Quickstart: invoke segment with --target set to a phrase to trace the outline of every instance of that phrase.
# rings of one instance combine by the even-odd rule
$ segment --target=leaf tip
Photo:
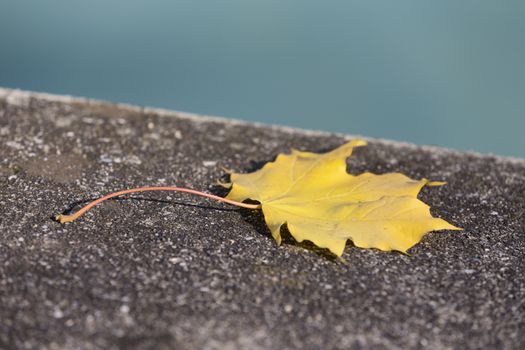
[[[230,182],[222,182],[221,180],[217,180],[216,183],[218,185],[224,188],[229,189],[232,187],[232,183]]]
[[[350,140],[350,144],[354,147],[358,147],[365,146],[368,144],[367,141],[366,141],[362,139],[355,139],[351,141]]]
[[[280,233],[280,229],[277,231],[273,231],[271,232],[272,236],[274,239],[278,247],[279,246],[282,244],[282,237]]]
[[[398,252],[404,255],[409,257],[413,257],[413,255],[412,254],[408,252],[408,249],[411,249],[409,248],[404,250],[398,250]]]
[[[230,169],[223,166],[221,166],[221,169],[227,174],[232,174],[234,173],[233,170]]]
[[[341,256],[336,256],[336,259],[341,263],[345,265],[349,265],[348,261]]]
[[[457,231],[464,230],[464,229],[453,225],[446,221],[446,220],[439,218],[438,221],[438,226],[434,229],[437,230],[450,230]]]
[[[437,187],[442,186],[447,184],[447,182],[439,181],[434,181],[426,180],[425,178],[426,184],[425,182],[425,186],[430,187]]]

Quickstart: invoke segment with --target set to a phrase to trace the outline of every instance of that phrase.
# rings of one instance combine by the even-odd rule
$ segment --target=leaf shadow
[[[238,211],[238,208],[228,208],[215,206],[213,205],[197,204],[179,201],[177,200],[166,200],[137,196],[132,196],[124,198],[111,198],[106,201],[110,201],[122,202],[129,201],[141,201],[164,204],[177,205],[188,207],[220,211],[227,212]],[[85,199],[76,201],[70,204],[66,209],[61,212],[62,215],[68,215],[75,211],[84,205],[99,198],[95,197],[93,198]]]
[[[285,223],[281,228],[282,245],[288,245],[302,248],[312,252],[321,257],[333,262],[338,262],[342,259],[332,253],[327,249],[318,247],[310,241],[299,242],[295,240],[288,229],[287,225]],[[273,241],[273,238],[270,231],[265,223],[264,216],[261,210],[256,210],[241,209],[239,212],[243,219],[248,223],[261,235]]]
[[[246,173],[250,173],[261,169],[267,163],[275,161],[275,160],[277,156],[275,156],[270,159],[263,161],[259,161],[251,160],[249,163],[249,165],[245,170]]]

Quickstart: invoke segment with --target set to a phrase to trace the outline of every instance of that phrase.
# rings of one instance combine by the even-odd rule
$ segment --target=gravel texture
[[[487,349],[519,349],[525,347],[525,160],[497,157],[372,139],[367,147],[358,148],[348,162],[350,173],[400,171],[410,176],[448,182],[445,187],[424,189],[419,197],[432,206],[434,214],[466,230],[430,233],[406,255],[356,248],[349,242],[344,253],[347,264],[308,244],[296,244],[289,236],[279,248],[270,236],[259,211],[239,210],[219,203],[182,194],[150,193],[109,201],[73,223],[62,225],[52,220],[53,215],[73,208],[76,203],[119,189],[148,185],[177,185],[224,195],[216,181],[224,178],[223,167],[243,172],[253,170],[291,148],[322,152],[340,145],[351,136],[297,130],[74,98],[0,89],[0,348],[41,349]]]

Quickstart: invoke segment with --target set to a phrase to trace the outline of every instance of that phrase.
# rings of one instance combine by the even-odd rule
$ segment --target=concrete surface
[[[76,222],[62,226],[50,218],[80,202],[118,189],[147,185],[176,185],[223,194],[213,183],[224,175],[221,166],[243,172],[252,170],[291,147],[315,151],[327,150],[344,143],[345,136],[289,129],[56,96],[0,89],[0,348],[41,349],[495,349],[517,349],[525,347],[525,160],[495,157],[378,140],[356,150],[348,165],[351,173],[400,171],[410,176],[448,182],[446,187],[425,189],[420,197],[434,208],[432,213],[466,229],[462,232],[432,232],[410,251],[412,256],[356,248],[348,243],[344,256],[347,266],[307,244],[297,245],[290,238],[278,248],[265,227],[260,212],[234,209],[223,204],[179,194],[153,193],[105,203]]]

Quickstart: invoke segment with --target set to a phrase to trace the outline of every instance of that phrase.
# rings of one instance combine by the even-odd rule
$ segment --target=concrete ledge
[[[197,122],[218,122],[228,124],[255,127],[271,128],[286,133],[299,133],[304,135],[321,136],[336,136],[346,140],[354,138],[359,138],[378,143],[389,145],[393,147],[406,147],[429,151],[436,153],[445,153],[469,155],[479,157],[485,157],[496,158],[501,161],[524,163],[525,159],[516,157],[487,154],[471,151],[460,151],[442,147],[427,145],[416,145],[412,143],[369,137],[357,134],[350,135],[346,134],[296,128],[287,126],[250,122],[218,116],[201,115],[180,111],[176,111],[152,107],[142,107],[123,103],[119,103],[66,95],[59,95],[46,93],[4,88],[0,87],[0,98],[2,98],[8,103],[17,105],[26,104],[32,99],[37,99],[52,102],[57,102],[81,104],[102,105],[121,110],[127,110],[131,112],[147,114],[154,114],[164,117],[172,117],[182,119],[188,119]]]
[[[290,238],[279,248],[269,235],[259,212],[232,209],[226,206],[181,195],[153,194],[105,203],[75,223],[62,226],[49,218],[78,202],[121,188],[145,185],[177,185],[221,193],[213,183],[223,175],[222,167],[248,172],[292,147],[315,151],[333,148],[352,136],[300,130],[169,111],[0,88],[0,304],[0,348],[95,349],[265,349],[321,349],[520,348],[525,339],[525,160],[476,154],[369,138],[371,145],[358,149],[348,162],[351,173],[400,171],[410,176],[448,182],[446,187],[425,189],[420,198],[432,206],[434,214],[466,229],[462,232],[438,232],[427,235],[411,252],[412,256],[346,247],[347,266],[337,262],[323,251],[306,244],[296,245]]]

